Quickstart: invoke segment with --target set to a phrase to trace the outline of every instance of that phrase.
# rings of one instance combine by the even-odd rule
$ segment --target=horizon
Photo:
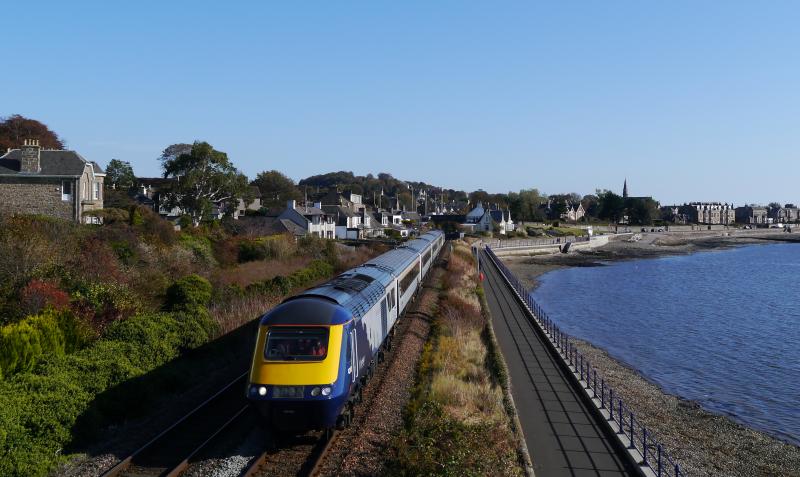
[[[421,181],[456,190],[505,193],[534,188],[548,194],[575,192],[585,195],[604,188],[619,193],[626,177],[631,195],[649,195],[666,205],[705,200],[737,204],[800,203],[792,179],[800,175],[800,138],[793,124],[800,102],[796,86],[800,71],[793,48],[800,36],[792,22],[800,7],[787,1],[764,6],[733,2],[722,7],[684,3],[655,6],[624,2],[611,9],[601,5],[510,5],[486,7],[447,2],[439,4],[369,5],[353,3],[304,7],[249,4],[244,22],[241,8],[145,3],[112,7],[99,3],[55,4],[35,13],[21,5],[6,6],[8,38],[25,38],[9,51],[13,73],[0,78],[0,90],[15,92],[4,100],[3,116],[18,114],[44,122],[81,155],[104,166],[113,158],[130,162],[139,176],[160,176],[159,154],[168,144],[204,140],[225,153],[252,180],[259,171],[277,169],[296,181],[320,173],[343,170],[362,175],[387,172],[403,180]]]

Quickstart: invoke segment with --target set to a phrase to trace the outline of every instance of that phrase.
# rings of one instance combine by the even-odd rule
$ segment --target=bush
[[[238,260],[241,263],[252,261],[263,260],[267,259],[267,252],[261,241],[255,240],[246,240],[239,243]]]
[[[39,361],[48,356],[57,356],[72,352],[83,346],[92,336],[71,311],[49,308],[40,314],[29,317],[18,323],[7,325],[0,329],[0,376],[9,377],[14,374],[32,370]]]
[[[201,235],[199,230],[191,229],[191,232],[181,232],[179,243],[184,247],[193,253],[194,257],[202,264],[209,267],[217,266],[218,265],[214,256],[213,251],[212,242],[207,236]]]
[[[201,312],[196,314],[170,313],[151,313],[138,315],[110,326],[106,337],[89,347],[70,355],[47,355],[35,368],[35,373],[20,373],[0,383],[0,476],[44,476],[58,460],[60,451],[81,432],[89,433],[96,424],[122,419],[133,411],[147,407],[147,400],[141,393],[115,392],[119,385],[163,365],[178,356],[181,349],[195,347],[206,340],[208,335],[204,330],[210,323],[207,313]],[[109,394],[98,400],[100,393]]]
[[[198,307],[206,307],[211,300],[212,292],[212,288],[210,283],[206,279],[195,274],[192,274],[178,280],[167,289],[166,306],[168,310],[177,311],[181,311],[192,310]]]
[[[92,322],[98,331],[104,329],[107,324],[120,319],[128,318],[139,310],[139,304],[137,298],[127,286],[113,283],[84,283],[77,286],[73,296],[76,309],[83,312],[85,319]]]
[[[50,282],[34,279],[29,282],[20,292],[20,310],[27,315],[35,315],[42,311],[45,307],[50,306],[56,309],[61,309],[66,308],[69,304],[69,296],[57,286]]]

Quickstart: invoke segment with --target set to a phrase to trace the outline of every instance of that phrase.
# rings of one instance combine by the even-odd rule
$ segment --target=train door
[[[387,299],[388,298],[384,297],[381,302],[381,335],[382,339],[386,337],[388,333],[388,318]]]
[[[358,367],[357,341],[356,338],[356,331],[354,328],[350,330],[350,335],[348,341],[348,359],[349,363],[348,370],[351,371],[351,382],[355,383],[358,377],[359,372]]]

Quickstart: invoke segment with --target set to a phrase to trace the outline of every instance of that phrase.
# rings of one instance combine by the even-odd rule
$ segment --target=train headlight
[[[331,388],[332,387],[326,386],[321,389],[322,396],[329,396],[331,392]]]
[[[267,387],[265,386],[259,386],[258,388],[258,392],[259,396],[265,396],[267,393]]]
[[[311,396],[313,396],[315,397],[320,395],[321,389],[318,387],[314,387],[311,391]]]

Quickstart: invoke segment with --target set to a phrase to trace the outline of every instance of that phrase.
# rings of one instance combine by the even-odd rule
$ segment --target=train
[[[445,237],[441,231],[430,231],[326,282],[287,299],[261,317],[245,396],[270,428],[281,431],[334,430],[349,426],[352,421],[354,405],[361,399],[362,390],[385,351],[391,347],[395,326],[417,293],[444,245]]]

